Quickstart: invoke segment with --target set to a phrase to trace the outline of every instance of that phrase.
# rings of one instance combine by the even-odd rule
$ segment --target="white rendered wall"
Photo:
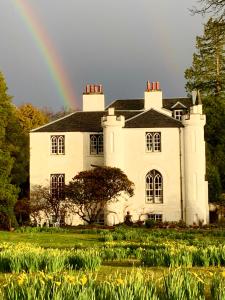
[[[83,170],[83,133],[75,132],[50,132],[52,133],[44,132],[34,132],[30,134],[30,190],[35,185],[49,186],[50,182],[50,174],[65,174],[65,182],[68,183],[78,172]],[[51,135],[65,135],[65,155],[57,155],[51,154]],[[74,225],[76,224],[83,223],[80,219],[73,215],[68,218],[68,224]]]
[[[185,183],[185,204],[186,212],[185,210],[186,220],[187,224],[199,223],[200,222],[207,223],[209,214],[208,207],[208,199],[207,182],[205,181],[206,167],[205,150],[204,131],[205,119],[205,115],[202,115],[202,110],[199,104],[198,106],[194,106],[189,117],[190,118],[183,119],[184,129],[184,157],[185,161],[184,165]]]
[[[104,94],[83,94],[83,111],[104,111],[105,109],[105,103]]]
[[[127,211],[131,213],[133,221],[138,220],[141,216],[141,219],[145,219],[149,213],[163,215],[163,221],[179,221],[181,218],[181,206],[180,197],[181,193],[180,186],[180,167],[179,144],[179,128],[167,128],[135,129],[131,129],[123,129],[124,158],[123,169],[128,178],[135,183],[134,197],[125,200],[123,196],[120,202],[112,203],[110,207],[112,211],[109,225],[114,225],[112,224],[123,222]],[[163,204],[154,204],[146,203],[145,198],[145,177],[147,173],[154,169],[155,169],[161,173],[163,177]],[[145,132],[161,132],[162,150],[161,152],[146,152],[145,137]]]

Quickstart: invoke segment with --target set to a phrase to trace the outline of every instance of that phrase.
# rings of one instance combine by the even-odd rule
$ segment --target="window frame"
[[[60,198],[61,200],[65,199],[65,195],[64,191],[65,185],[65,174],[63,173],[59,173],[55,174],[50,174],[50,193],[52,198],[55,199],[59,200]]]
[[[51,143],[50,147],[50,151],[51,155],[65,155],[65,135],[51,135],[50,138],[50,143]]]
[[[175,118],[177,120],[181,121],[182,120],[182,116],[183,116],[185,112],[184,113],[184,109],[174,109],[173,112],[173,118]],[[176,113],[180,112],[179,113],[179,114]]]
[[[161,132],[157,131],[158,132],[145,132],[145,149],[147,153],[157,153],[162,152],[162,145]]]
[[[154,169],[153,169],[146,174],[145,179],[145,202],[149,204],[162,204],[163,202],[163,178],[162,174],[158,171]]]
[[[155,214],[151,213],[149,214],[148,215],[148,219],[153,220],[157,222],[163,222],[163,214],[161,213],[153,213]]]
[[[103,156],[104,154],[104,141],[103,134],[99,134],[100,133],[96,134],[90,134],[89,137],[89,154],[92,156]],[[95,148],[95,152],[94,150]]]

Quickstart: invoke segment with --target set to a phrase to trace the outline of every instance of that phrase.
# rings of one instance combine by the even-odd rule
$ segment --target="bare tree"
[[[70,207],[70,204],[68,200],[64,196],[60,197],[53,197],[50,191],[50,188],[45,186],[45,187],[39,185],[35,185],[32,189],[30,195],[30,217],[37,221],[40,221],[40,213],[45,216],[48,220],[53,216],[56,221],[58,220],[67,213]]]
[[[193,7],[190,11],[194,14],[200,14],[204,16],[204,15],[209,14],[213,15],[213,17],[217,17],[219,19],[224,19],[225,15],[225,0],[198,0],[199,6],[200,7]]]

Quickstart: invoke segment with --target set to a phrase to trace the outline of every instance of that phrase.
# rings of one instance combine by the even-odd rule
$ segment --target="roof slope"
[[[173,118],[163,114],[153,109],[150,109],[150,110],[143,112],[132,118],[126,121],[125,126],[125,128],[166,128],[183,127],[182,123],[179,121]]]
[[[101,117],[107,114],[107,112],[105,111],[100,111],[98,112],[76,112],[60,119],[33,130],[31,131],[34,132],[98,132],[102,131],[101,122]],[[130,118],[134,116],[140,112],[136,111],[131,111],[117,112],[116,110],[116,115],[124,115],[126,119]]]
[[[144,99],[127,99],[125,100],[116,100],[108,106],[108,108],[113,107],[117,110],[143,110],[144,108]],[[192,99],[190,98],[170,98],[168,99],[163,99],[163,108],[165,108],[171,110],[171,107],[177,103],[178,102],[182,103],[185,107],[190,108],[188,107],[192,106]]]

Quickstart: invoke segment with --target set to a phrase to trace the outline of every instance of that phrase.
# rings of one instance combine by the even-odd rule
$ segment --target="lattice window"
[[[65,154],[65,136],[61,135],[53,135],[55,136],[51,136],[51,154]]]
[[[91,134],[90,137],[90,154],[93,155],[102,155],[104,150],[103,143],[103,134]]]
[[[50,188],[51,196],[56,199],[64,199],[65,195],[64,196],[65,179],[65,174],[51,174],[50,177]]]
[[[146,151],[149,152],[161,152],[161,133],[159,132],[146,132]]]
[[[163,180],[162,176],[159,172],[155,170],[151,170],[146,176],[146,202],[149,203],[162,203],[163,201]]]

